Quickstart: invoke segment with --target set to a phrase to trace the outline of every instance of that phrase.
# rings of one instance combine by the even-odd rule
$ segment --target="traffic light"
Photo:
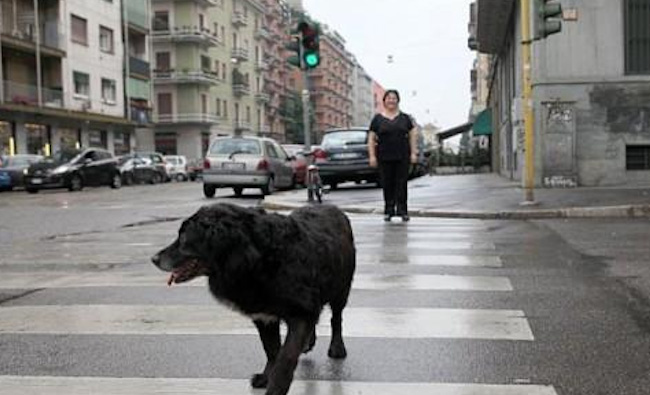
[[[534,30],[534,35],[535,39],[544,39],[550,35],[558,33],[562,31],[562,21],[561,17],[563,13],[562,5],[556,0],[532,0],[534,4],[533,10]]]
[[[317,67],[320,63],[320,49],[319,40],[320,30],[319,25],[310,21],[302,20],[294,31],[296,35],[292,41],[284,46],[290,51],[295,53],[295,55],[291,55],[287,60],[289,64],[299,67],[305,70]]]

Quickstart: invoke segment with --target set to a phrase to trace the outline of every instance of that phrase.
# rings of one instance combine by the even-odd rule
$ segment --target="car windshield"
[[[175,165],[179,164],[179,159],[176,157],[165,157],[166,162],[170,164]]]
[[[256,155],[261,155],[261,148],[259,143],[257,140],[247,139],[224,139],[215,141],[210,150],[210,154],[219,155],[230,155],[234,153]]]
[[[352,145],[362,145],[367,143],[367,132],[363,131],[338,131],[328,133],[323,137],[322,146],[326,148],[329,147],[340,147]]]
[[[58,151],[53,155],[51,156],[46,159],[50,162],[58,163],[60,164],[69,162],[76,157],[82,152],[78,150],[65,150],[63,151]]]
[[[3,157],[0,163],[0,167],[6,168],[9,167],[17,167],[28,166],[32,163],[37,161],[35,157],[17,156],[10,156],[6,157]]]

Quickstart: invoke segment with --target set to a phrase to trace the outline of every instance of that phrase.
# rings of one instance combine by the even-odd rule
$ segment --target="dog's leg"
[[[303,353],[309,353],[314,348],[317,338],[316,331],[316,327],[315,324],[311,331],[311,335],[309,338],[307,344],[306,342],[303,349]]]
[[[265,388],[268,383],[268,377],[275,362],[281,345],[280,334],[279,321],[266,323],[266,322],[256,320],[254,322],[258,330],[267,358],[267,362],[263,372],[252,376],[251,381],[251,386],[254,388]]]
[[[335,359],[343,359],[347,357],[347,352],[343,341],[342,334],[342,312],[345,305],[334,304],[330,305],[332,310],[331,326],[332,330],[332,336],[330,346],[328,352],[328,357]]]
[[[286,395],[289,390],[297,363],[304,346],[308,341],[315,323],[302,320],[291,320],[287,322],[288,328],[288,333],[285,342],[281,348],[269,377],[269,381],[266,395]]]

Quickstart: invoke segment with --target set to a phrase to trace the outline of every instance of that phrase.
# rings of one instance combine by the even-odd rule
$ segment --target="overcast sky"
[[[368,73],[385,87],[398,89],[402,96],[402,110],[413,114],[421,124],[432,122],[443,128],[449,128],[466,122],[470,106],[470,71],[475,54],[467,49],[469,9],[470,0],[303,0],[304,7],[313,17],[335,29],[346,39],[348,48],[359,60]],[[393,63],[388,62],[388,55],[393,55]]]

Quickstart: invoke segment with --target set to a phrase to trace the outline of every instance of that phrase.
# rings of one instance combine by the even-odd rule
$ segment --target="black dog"
[[[316,340],[315,328],[324,305],[329,304],[332,310],[332,337],[328,353],[330,358],[345,358],[347,354],[342,337],[342,312],[347,303],[355,267],[355,250],[352,230],[348,219],[337,207],[322,205],[300,209],[287,216],[225,204],[217,204],[202,208],[182,224],[176,241],[153,257],[152,262],[161,269],[170,272],[169,284],[185,282],[202,275],[208,276],[210,290],[217,299],[233,306],[252,318],[258,330],[268,360],[263,372],[252,377],[251,383],[254,388],[267,388],[266,395],[285,395],[289,390],[299,355],[312,349]],[[281,345],[279,320],[285,321],[289,329],[285,342]]]

